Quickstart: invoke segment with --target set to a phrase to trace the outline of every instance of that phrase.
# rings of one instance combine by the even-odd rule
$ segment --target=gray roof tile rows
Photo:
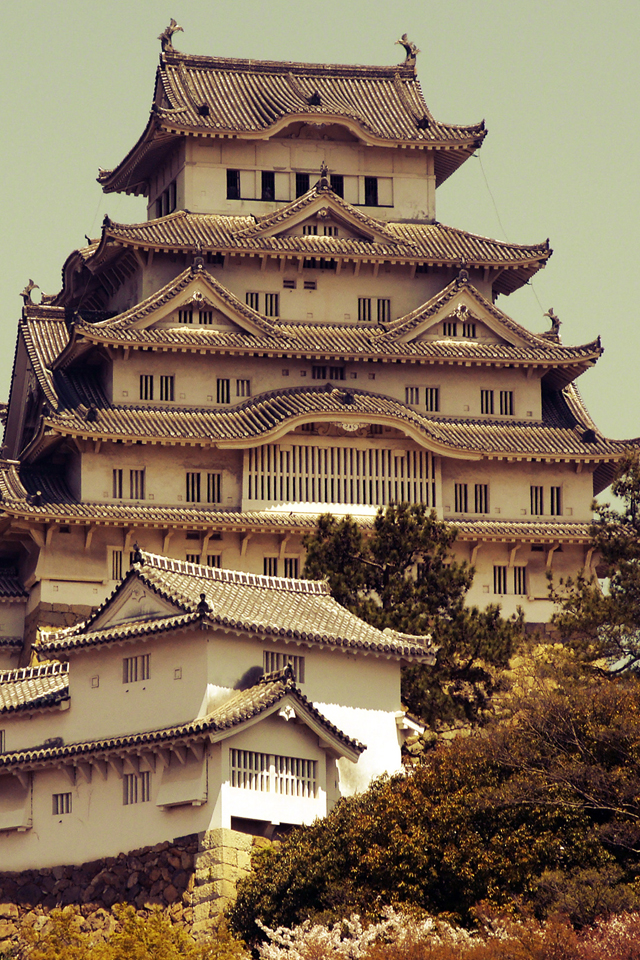
[[[132,578],[138,579],[187,614],[199,614],[213,625],[276,640],[361,651],[392,658],[420,660],[430,657],[427,639],[419,637],[402,637],[394,631],[383,632],[367,624],[338,604],[331,596],[325,582],[266,577],[235,571],[217,569],[171,559],[139,551],[140,562],[135,565],[113,595],[120,594]],[[92,627],[113,598],[109,598],[88,620],[71,628],[50,633],[39,649],[50,652],[122,640],[121,630],[137,629],[132,623],[96,631]],[[140,627],[146,630],[146,621],[140,621]]]
[[[137,753],[143,748],[161,747],[165,744],[188,742],[205,739],[213,734],[231,731],[248,721],[265,713],[285,698],[289,698],[303,719],[308,718],[317,724],[354,759],[366,749],[364,745],[345,734],[324,717],[302,693],[288,675],[271,675],[255,686],[235,694],[208,715],[171,727],[128,735],[60,745],[43,746],[0,754],[0,770],[22,769],[75,760],[107,757],[116,753]]]
[[[69,664],[54,661],[40,666],[0,672],[0,714],[39,709],[58,705],[69,698]]]

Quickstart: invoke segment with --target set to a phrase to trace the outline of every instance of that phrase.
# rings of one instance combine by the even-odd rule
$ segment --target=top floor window
[[[177,192],[175,181],[170,184],[156,200],[156,217],[159,218],[167,215],[176,209],[177,201]]]
[[[271,201],[275,200],[275,175],[273,171],[262,171],[261,178],[261,199],[265,201]]]
[[[240,171],[233,169],[227,169],[227,199],[240,199],[241,194],[240,189]]]
[[[301,173],[297,172],[295,176],[295,192],[296,198],[301,196],[309,190],[310,178],[308,173]]]
[[[364,177],[364,206],[378,206],[378,181],[376,177]]]
[[[335,174],[331,174],[330,178],[330,182],[331,188],[339,197],[344,198],[344,179],[343,175]]]

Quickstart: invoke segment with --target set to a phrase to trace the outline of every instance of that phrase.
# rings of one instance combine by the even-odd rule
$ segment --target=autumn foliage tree
[[[493,669],[505,666],[521,633],[521,618],[503,619],[498,605],[490,605],[483,610],[465,605],[465,599],[473,578],[473,567],[457,562],[450,551],[457,535],[456,528],[437,519],[435,513],[424,506],[404,503],[378,510],[371,531],[364,531],[351,517],[337,518],[329,514],[321,516],[316,532],[305,539],[307,554],[304,576],[313,579],[326,578],[335,600],[374,626],[423,636],[430,635],[437,654],[437,668],[418,666],[403,671],[403,698],[408,707],[428,722],[456,717],[477,721],[496,682]]]

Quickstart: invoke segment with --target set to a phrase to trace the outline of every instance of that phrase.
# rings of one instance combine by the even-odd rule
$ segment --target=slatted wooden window
[[[52,794],[52,814],[56,816],[70,814],[72,810],[72,796],[71,792]]]
[[[145,469],[133,469],[129,471],[129,489],[130,499],[140,500],[145,498]]]
[[[123,804],[128,805],[150,801],[151,789],[151,775],[149,771],[145,771],[138,775],[134,774],[125,774],[123,778]]]
[[[452,321],[445,321],[443,324],[443,333],[445,337],[457,337],[457,323]]]
[[[221,555],[218,554],[214,555],[207,555],[207,566],[214,568],[221,568]]]
[[[562,514],[562,500],[561,493],[562,489],[561,486],[552,486],[550,489],[550,514],[553,515],[558,516]]]
[[[187,502],[200,502],[201,498],[201,477],[200,472],[186,472],[186,496],[185,498]]]
[[[456,483],[454,492],[455,496],[455,513],[468,513],[468,485],[465,483]]]
[[[371,321],[371,297],[362,297],[358,299],[358,321]]]
[[[218,378],[216,382],[216,401],[220,404],[230,404],[230,379],[226,378]]]
[[[188,324],[193,324],[193,309],[180,309],[179,312],[179,323]]]
[[[259,311],[259,296],[260,296],[258,292],[247,292],[245,297],[247,305],[255,311]]]
[[[279,317],[279,293],[265,293],[265,315],[268,317]]]
[[[278,556],[267,556],[263,558],[263,573],[265,576],[276,577],[278,576]]]
[[[380,324],[384,324],[390,322],[390,300],[385,298],[379,298],[377,301],[377,322]]]
[[[207,473],[207,503],[220,503],[222,499],[222,473]]]
[[[264,673],[268,674],[283,670],[285,666],[290,665],[292,669],[295,681],[302,684],[305,680],[305,657],[291,654],[271,651],[264,651],[263,662]]]
[[[505,595],[507,592],[507,565],[494,565],[493,571],[494,575],[494,594],[501,595]]]
[[[303,235],[318,235],[318,229],[317,225],[313,224],[305,224],[302,229]]]
[[[425,387],[425,408],[426,412],[439,412],[439,387]]]
[[[140,389],[139,394],[141,400],[154,400],[154,380],[153,375],[144,375],[140,375]]]
[[[526,595],[527,591],[526,586],[526,566],[514,566],[513,571],[513,579],[514,589],[513,591],[515,595]]]
[[[213,325],[213,310],[207,310],[199,309],[199,325]]]
[[[297,579],[299,576],[299,559],[296,557],[284,557],[284,574],[285,578],[292,578]]]
[[[188,553],[186,556],[186,562],[196,564],[200,564],[200,554],[192,554]]]
[[[476,324],[471,322],[467,323],[463,323],[462,328],[462,336],[465,338],[476,339]]]
[[[532,515],[543,515],[544,511],[544,488],[540,485],[531,485],[530,490],[530,506]]]
[[[494,414],[494,391],[486,389],[487,390],[481,390],[481,414]]]
[[[430,507],[436,507],[436,493],[433,457],[429,452],[421,450],[405,451],[383,447],[361,449],[345,446],[318,447],[310,445],[293,445],[282,450],[275,443],[246,451],[246,499],[258,501],[338,503],[376,506],[394,502],[422,503]]]
[[[230,749],[230,781],[232,787],[272,793],[279,795],[311,799],[315,797],[317,792],[317,762],[312,760]]]
[[[500,414],[504,416],[513,416],[514,412],[514,396],[513,391],[500,391]]]
[[[489,510],[488,484],[475,484],[475,514],[487,514]]]
[[[245,398],[251,396],[250,379],[236,379],[236,396],[241,398]]]
[[[131,657],[123,658],[123,684],[143,681],[150,679],[150,653]]]
[[[123,575],[123,550],[113,550],[111,554],[111,579],[116,580],[121,580]]]
[[[174,375],[162,375],[160,378],[160,401],[174,401]]]
[[[420,388],[416,386],[406,386],[405,389],[405,403],[410,405],[414,405],[419,404],[420,400]]]

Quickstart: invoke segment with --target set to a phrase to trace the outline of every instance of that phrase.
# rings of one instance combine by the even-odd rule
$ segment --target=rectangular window
[[[476,323],[463,323],[462,328],[462,336],[466,338],[475,339],[476,337]]]
[[[269,317],[279,317],[279,293],[265,293],[265,315]]]
[[[514,410],[513,391],[500,391],[500,415],[505,416],[513,416]]]
[[[271,557],[264,557],[263,564],[263,572],[265,576],[278,577],[278,557]]]
[[[123,658],[123,684],[148,680],[150,677],[150,654],[144,654],[131,657]]]
[[[213,311],[200,309],[198,312],[199,324],[202,325],[213,325]]]
[[[201,477],[200,472],[186,472],[186,496],[185,498],[187,502],[200,502],[201,498]]]
[[[6,737],[4,729],[0,729],[0,753],[4,753],[6,749]]]
[[[286,289],[296,289],[296,280],[292,279],[286,279],[284,280],[283,281],[283,288]]]
[[[221,554],[215,555],[207,555],[207,566],[212,568],[221,569]]]
[[[130,499],[141,500],[145,498],[145,469],[133,469],[129,471],[129,477]]]
[[[378,181],[376,177],[364,177],[364,206],[378,206]]]
[[[507,565],[494,565],[493,571],[494,579],[494,594],[501,595],[506,595],[507,591]]]
[[[138,775],[134,774],[125,774],[123,778],[123,804],[128,805],[150,801],[151,774],[148,770]]]
[[[70,814],[72,810],[72,795],[71,792],[52,794],[52,812],[54,816]]]
[[[513,571],[514,595],[526,595],[527,592],[526,587],[526,566],[514,566]]]
[[[543,486],[531,485],[530,490],[530,499],[531,515],[543,515],[544,511],[544,505]]]
[[[443,323],[443,333],[445,337],[457,337],[457,322],[447,321]]]
[[[194,554],[188,553],[190,554],[186,554],[186,562],[196,564],[200,564],[200,554]]]
[[[343,367],[331,366],[329,368],[329,380],[336,380],[345,381],[345,370]]]
[[[435,387],[427,387],[425,390],[425,406],[426,412],[439,412],[439,388]]]
[[[241,198],[240,187],[240,170],[227,169],[226,173],[227,181],[227,198],[236,200]]]
[[[123,552],[120,550],[113,550],[111,556],[111,579],[116,580],[121,580],[123,576]]]
[[[162,375],[160,378],[160,401],[174,401],[174,376],[170,375]]]
[[[371,321],[371,298],[365,298],[358,298],[358,321]]]
[[[220,503],[222,499],[221,495],[222,477],[222,473],[208,473],[207,478],[207,503]]]
[[[140,375],[140,400],[153,400],[153,375]]]
[[[179,312],[179,323],[184,324],[193,324],[193,309],[180,309]]]
[[[261,199],[264,201],[275,201],[275,173],[272,171],[262,171],[261,178]]]
[[[331,174],[330,177],[330,182],[331,188],[339,197],[344,198],[344,179],[343,175]]]
[[[305,224],[302,229],[303,235],[317,235],[318,229],[316,224]]]
[[[230,781],[232,787],[303,798],[312,798],[316,796],[317,787],[316,772],[316,761],[299,758],[277,756],[242,750],[230,749]]]
[[[481,414],[494,414],[494,390],[481,390]]]
[[[252,309],[258,312],[259,310],[259,292],[246,292],[246,304]]]
[[[284,557],[284,574],[285,578],[290,578],[297,579],[299,576],[299,559],[296,557]]]
[[[323,230],[324,236],[334,237],[338,237],[338,226],[324,226]]]
[[[118,499],[122,499],[123,495],[123,470],[118,468],[112,470],[113,478],[113,498]]]
[[[390,321],[390,299],[379,298],[377,301],[377,322],[380,324],[384,324]]]
[[[317,280],[303,280],[303,290],[317,290]]]
[[[312,379],[317,380],[327,380],[327,367],[319,365],[312,365]]]
[[[217,378],[217,389],[216,393],[217,403],[222,404],[230,404],[230,380],[227,378]]]
[[[455,513],[468,513],[468,485],[465,483],[455,483]]]
[[[263,656],[263,669],[266,674],[280,671],[284,669],[286,665],[291,665],[293,672],[295,681],[302,684],[305,680],[305,657],[286,653],[282,653],[270,651],[264,651]]]
[[[250,383],[250,379],[236,379],[236,396],[243,398],[251,396]]]
[[[475,484],[475,514],[487,514],[489,511],[488,488],[488,484]]]
[[[552,486],[550,489],[550,514],[553,515],[558,516],[562,514],[561,486]]]
[[[309,190],[309,173],[296,173],[295,178],[295,194],[296,198],[301,196]]]
[[[420,387],[408,386],[405,389],[405,404],[419,404]]]

